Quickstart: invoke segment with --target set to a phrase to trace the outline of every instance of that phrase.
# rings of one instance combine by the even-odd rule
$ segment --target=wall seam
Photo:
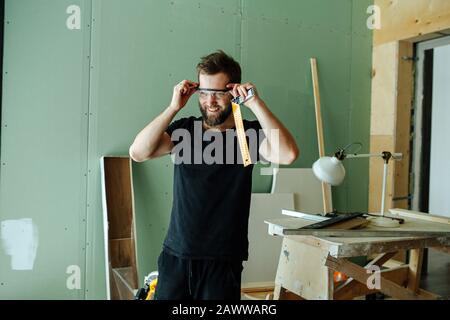
[[[87,51],[89,52],[88,68],[87,87],[87,128],[86,154],[85,165],[86,169],[85,191],[86,189],[85,202],[86,203],[85,210],[85,214],[84,219],[85,223],[84,227],[85,231],[84,236],[85,259],[84,264],[84,286],[83,297],[86,301],[88,295],[87,284],[88,262],[88,245],[87,247],[89,237],[88,232],[89,198],[89,154],[90,144],[89,142],[90,138],[89,133],[90,135],[91,95],[91,81],[92,59],[92,48],[93,18],[93,0],[86,0],[87,2],[86,8],[89,8],[89,13],[88,18],[90,28],[89,29],[89,42]],[[90,245],[89,249],[93,247]]]

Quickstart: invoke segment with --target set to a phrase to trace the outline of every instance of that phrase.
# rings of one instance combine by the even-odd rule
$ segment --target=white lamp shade
[[[345,175],[345,169],[341,161],[334,157],[321,157],[314,163],[312,168],[315,175],[318,179],[333,186],[337,186],[337,185],[341,184],[344,179]]]

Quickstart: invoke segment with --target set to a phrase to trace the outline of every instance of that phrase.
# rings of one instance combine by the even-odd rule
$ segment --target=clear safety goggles
[[[204,99],[208,98],[209,96],[214,97],[217,99],[223,99],[230,96],[230,94],[229,89],[216,89],[202,88],[198,88],[197,91],[199,98]]]

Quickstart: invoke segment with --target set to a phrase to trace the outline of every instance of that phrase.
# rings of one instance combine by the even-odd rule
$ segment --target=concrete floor
[[[436,250],[430,249],[428,255],[429,255],[428,262],[428,272],[422,276],[421,281],[421,288],[441,296],[445,299],[450,299],[450,254],[442,253]]]

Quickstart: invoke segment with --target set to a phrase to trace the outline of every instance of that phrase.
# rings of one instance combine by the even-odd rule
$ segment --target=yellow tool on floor
[[[158,271],[154,271],[149,274],[149,275],[145,277],[144,284],[143,288],[140,288],[137,292],[135,296],[135,300],[154,300],[154,296],[156,288],[158,277]]]

